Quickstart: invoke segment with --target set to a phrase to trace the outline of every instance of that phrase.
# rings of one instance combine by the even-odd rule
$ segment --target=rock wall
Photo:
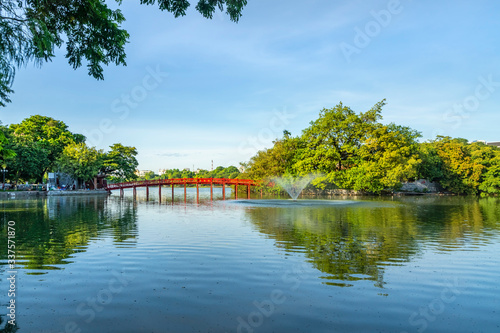
[[[4,199],[7,198],[16,198],[37,197],[44,196],[48,195],[46,191],[17,191],[9,192],[11,191],[7,191],[5,192],[0,192],[0,198]]]
[[[108,191],[106,190],[77,190],[75,191],[49,191],[48,194],[50,196],[54,196],[83,195],[108,195]]]
[[[358,196],[367,195],[367,193],[359,191],[343,189],[328,189],[324,190],[318,189],[306,189],[302,191],[302,195],[307,196],[313,196],[317,195],[326,196]]]
[[[438,182],[430,182],[425,179],[420,179],[413,182],[406,182],[402,184],[402,188],[398,192],[428,193],[436,193],[444,191]],[[306,189],[302,191],[302,195],[307,196],[313,196],[317,195],[326,196],[356,196],[371,195],[373,194],[361,191],[350,190],[344,189],[329,189],[325,190],[317,189]]]
[[[80,190],[78,191],[26,191],[0,192],[0,198],[3,199],[11,198],[9,199],[20,198],[32,197],[51,196],[60,196],[83,195],[108,195],[108,192],[105,190]]]
[[[420,179],[413,182],[409,182],[403,183],[403,185],[400,191],[407,192],[426,192],[433,193],[442,191],[442,189],[438,182],[430,182],[424,179]]]

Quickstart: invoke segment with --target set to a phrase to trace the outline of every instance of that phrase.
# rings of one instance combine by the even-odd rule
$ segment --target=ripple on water
[[[498,255],[500,244],[498,225],[498,206],[466,206],[457,198],[459,204],[430,209],[412,206],[412,201],[397,202],[375,200],[368,202],[329,200],[279,200],[216,202],[205,205],[185,204],[163,205],[114,199],[102,202],[73,199],[65,206],[40,205],[38,215],[10,217],[18,220],[21,240],[18,287],[20,332],[64,331],[67,323],[75,323],[82,332],[238,332],[239,319],[246,321],[278,293],[282,299],[257,327],[249,327],[256,332],[325,332],[378,331],[385,332],[418,331],[423,317],[412,318],[412,314],[436,305],[450,284],[457,290],[456,297],[426,323],[428,332],[444,332],[497,331],[500,265]],[[476,227],[462,224],[465,217],[450,218],[456,214],[475,214]],[[99,300],[98,309],[91,320],[89,300]],[[23,210],[12,210],[12,214],[21,214]],[[7,261],[1,257],[3,269]],[[485,209],[489,215],[479,215]],[[441,212],[441,218],[432,218]]]
[[[326,200],[318,199],[314,200],[308,199],[299,199],[295,200],[291,199],[276,199],[266,200],[234,200],[227,203],[230,205],[239,205],[251,207],[300,207],[323,206],[342,206],[346,205],[359,204],[359,201],[349,200]]]

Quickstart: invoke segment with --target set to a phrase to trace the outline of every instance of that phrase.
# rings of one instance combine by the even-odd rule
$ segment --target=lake
[[[221,200],[220,196],[210,202],[209,189],[202,189],[198,203],[194,189],[189,189],[187,202],[183,202],[183,189],[177,189],[174,203],[167,194],[160,203],[153,193],[146,202],[145,193],[140,191],[135,201],[129,191],[122,200],[117,194],[109,197],[53,197],[34,199],[12,199],[0,201],[1,213],[0,262],[1,332],[322,332],[500,332],[500,200],[494,198],[445,197],[431,196],[409,197],[368,197],[300,200],[296,202],[283,199]],[[8,264],[9,220],[14,233],[16,265],[13,270]],[[15,326],[8,324],[9,305],[15,299]],[[15,286],[15,297],[9,296],[12,281]]]

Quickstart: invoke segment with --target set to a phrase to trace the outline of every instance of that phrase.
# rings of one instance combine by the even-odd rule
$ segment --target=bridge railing
[[[123,188],[140,187],[153,186],[168,185],[197,184],[208,185],[212,184],[219,185],[246,185],[255,186],[259,184],[257,181],[249,179],[240,179],[218,178],[176,178],[174,179],[165,179],[153,180],[137,181],[117,183],[107,185],[107,189],[110,190]]]

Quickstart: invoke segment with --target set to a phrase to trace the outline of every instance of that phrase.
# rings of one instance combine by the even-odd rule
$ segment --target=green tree
[[[194,172],[186,169],[184,170],[182,170],[182,171],[179,178],[194,178],[195,174]]]
[[[65,147],[60,157],[58,158],[57,163],[60,171],[68,174],[77,179],[81,179],[84,181],[92,181],[95,189],[94,177],[98,174],[102,167],[104,159],[104,154],[102,150],[98,150],[93,147],[89,147],[84,143],[74,143]]]
[[[292,137],[290,132],[285,130],[282,138],[273,141],[273,146],[274,147],[257,152],[257,154],[251,158],[250,162],[244,166],[246,166],[245,177],[253,179],[268,179],[288,173],[294,176],[297,172],[296,165],[299,161],[298,153],[300,148],[302,148],[304,144],[300,137]]]
[[[55,49],[66,45],[66,57],[70,65],[75,69],[86,63],[89,75],[97,79],[103,79],[103,66],[113,63],[117,65],[126,65],[124,48],[129,38],[129,34],[120,25],[125,19],[120,9],[110,9],[108,3],[102,0],[87,0],[83,1],[71,0],[2,0],[0,4],[0,107],[10,102],[9,95],[13,92],[11,88],[16,68],[32,62],[40,66],[45,62],[50,61],[55,57]],[[219,8],[222,12],[226,8],[227,13],[234,22],[238,21],[248,0],[199,0],[196,8],[205,18],[212,18],[214,12]],[[160,10],[173,13],[175,17],[184,16],[190,4],[188,0],[140,0],[141,4],[152,5],[157,3]],[[120,5],[123,0],[115,0]]]
[[[166,170],[166,171],[163,176],[166,177],[163,179],[170,179],[181,178],[181,173],[179,169],[169,169],[171,170]]]
[[[439,180],[444,189],[459,194],[474,194],[478,193],[479,187],[482,177],[482,175],[487,167],[479,161],[474,159],[471,155],[471,148],[466,139],[445,137],[438,136],[432,143],[436,150],[436,152],[442,162],[442,170],[443,176]]]
[[[214,169],[214,170],[210,172],[210,176],[212,176],[214,178],[223,178],[224,176],[224,167],[220,166],[219,166]]]
[[[7,162],[16,156],[16,152],[9,148],[9,141],[4,133],[4,129],[6,128],[0,128],[0,155],[1,159],[2,167],[6,167]],[[0,124],[1,126],[1,121]]]
[[[12,146],[12,150],[16,153],[16,157],[8,161],[8,167],[10,178],[19,181],[27,181],[31,183],[38,183],[42,182],[42,179],[45,172],[45,166],[50,164],[50,161],[48,157],[48,153],[41,143],[34,142],[36,143],[30,143],[26,145],[16,144]]]
[[[136,147],[128,147],[118,143],[117,143],[110,146],[111,150],[105,154],[103,164],[101,171],[113,180],[118,182],[123,181],[137,179],[135,172],[138,166],[138,162],[136,158],[137,152]]]
[[[471,157],[474,162],[480,164],[484,167],[480,182],[478,189],[480,190],[482,195],[496,195],[500,194],[500,148],[493,146],[489,146],[479,142],[470,144]]]
[[[257,179],[264,179],[268,178],[282,174],[284,170],[274,157],[274,152],[275,154],[273,147],[268,149],[260,150],[249,161],[247,170],[245,172],[248,178]]]
[[[225,178],[234,179],[235,179],[240,175],[240,171],[234,166],[230,166],[225,169]]]
[[[377,125],[372,132],[367,134],[367,137],[356,153],[356,164],[351,168],[347,170],[341,170],[330,174],[334,183],[343,188],[365,191],[375,193],[379,193],[383,190],[388,189],[397,189],[401,186],[401,182],[413,178],[417,175],[417,169],[421,161],[418,154],[418,145],[416,139],[420,137],[420,133],[407,127],[391,124],[386,126],[382,125]]]
[[[352,167],[355,162],[356,152],[361,146],[367,134],[372,131],[376,123],[381,117],[381,112],[382,108],[385,104],[385,100],[381,100],[372,108],[366,112],[357,114],[351,109],[341,103],[331,109],[322,109],[318,119],[310,123],[309,127],[303,131],[302,139],[304,146],[298,153],[298,161],[295,166],[298,171],[302,173],[322,173],[327,174]]]
[[[59,157],[67,145],[78,143],[84,143],[85,137],[80,134],[74,134],[68,130],[68,126],[63,122],[49,117],[39,115],[35,115],[25,119],[19,124],[13,124],[9,126],[9,136],[14,148],[19,154],[22,149],[30,149],[29,153],[23,153],[24,159],[18,162],[24,161],[28,165],[18,166],[22,169],[29,169],[29,165],[37,164],[37,174],[34,169],[30,178],[41,180],[46,172],[53,167],[55,162]],[[46,158],[41,158],[41,154],[42,150],[47,152]]]
[[[420,133],[408,127],[392,124],[384,125],[379,122],[385,99],[366,112],[357,114],[341,103],[332,109],[323,109],[317,119],[297,138],[292,137],[290,132],[284,131],[283,138],[275,140],[272,148],[261,150],[246,163],[242,163],[246,170],[242,177],[257,179],[270,179],[285,175],[295,179],[299,176],[311,173],[323,175],[312,181],[312,185],[321,188],[344,188],[376,193],[386,190],[398,189],[403,181],[421,178],[439,182],[445,190],[458,194],[467,194],[496,195],[500,194],[500,148],[486,145],[479,142],[470,144],[466,139],[437,136],[437,140],[421,143],[417,143]]]
[[[423,143],[419,145],[419,152],[422,162],[419,166],[419,177],[428,179],[432,181],[437,181],[442,185],[444,189],[457,194],[475,194],[480,192],[482,195],[493,194],[500,194],[500,150],[498,147],[490,146],[477,142],[469,144],[465,139],[438,136],[435,140]]]
[[[289,131],[285,130],[283,132],[283,137],[274,141],[273,155],[277,162],[281,167],[280,174],[286,173],[292,175],[296,175],[297,173],[296,164],[299,160],[298,152],[304,147],[304,142],[301,137],[293,137]]]
[[[443,162],[441,158],[438,153],[438,150],[436,146],[433,142],[423,142],[418,145],[419,158],[421,162],[418,166],[417,174],[417,178],[424,179],[431,181],[440,181],[444,176],[444,169]]]
[[[482,183],[479,185],[479,189],[485,194],[489,194],[500,195],[500,158],[496,157],[492,162],[492,164],[483,175]]]
[[[145,173],[143,177],[142,176],[142,180],[151,180],[155,179],[157,175],[152,171],[148,171],[150,172]]]
[[[199,171],[196,175],[195,177],[198,178],[209,178],[213,177],[212,173],[210,171],[202,169],[203,170],[199,170]]]

